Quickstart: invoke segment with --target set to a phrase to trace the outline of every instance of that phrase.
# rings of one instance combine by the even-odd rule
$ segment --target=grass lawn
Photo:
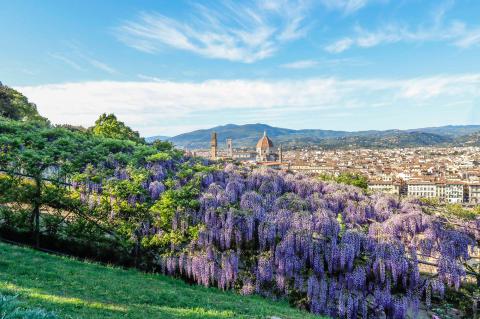
[[[54,311],[62,317],[92,319],[105,318],[269,318],[273,316],[281,318],[320,318],[292,308],[285,302],[275,302],[256,296],[245,297],[236,294],[215,289],[189,285],[180,280],[154,274],[147,274],[134,270],[125,270],[48,254],[21,247],[0,243],[0,291],[6,294],[17,294],[27,307],[38,307]]]

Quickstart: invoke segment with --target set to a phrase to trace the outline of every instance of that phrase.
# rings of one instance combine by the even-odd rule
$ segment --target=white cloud
[[[72,60],[61,54],[53,53],[49,53],[49,56],[66,64],[75,69],[79,71],[84,71],[85,69],[77,63]]]
[[[214,10],[198,4],[192,8],[192,17],[186,22],[156,13],[142,13],[135,21],[127,21],[114,31],[118,39],[133,48],[150,53],[154,53],[168,47],[192,52],[208,58],[221,59],[251,63],[268,57],[274,54],[282,44],[305,36],[307,30],[304,24],[307,6],[304,0],[285,0],[281,1],[263,0],[264,1],[246,2],[242,5],[231,2],[225,2]]]
[[[354,40],[353,40],[350,38],[343,38],[325,47],[325,50],[331,53],[339,53],[344,51],[348,49],[354,44]]]
[[[312,60],[300,60],[298,61],[297,61],[281,65],[281,67],[285,68],[294,69],[305,69],[314,67],[318,65],[318,61]]]
[[[453,0],[441,2],[431,13],[431,17],[428,24],[423,24],[413,28],[409,25],[398,23],[391,23],[380,27],[375,30],[368,30],[358,26],[354,28],[354,34],[339,39],[325,46],[326,51],[332,53],[339,53],[355,47],[364,48],[369,48],[384,44],[404,42],[409,43],[436,42],[446,42],[461,48],[468,48],[476,45],[480,45],[480,27],[472,27],[461,21],[454,20],[444,23],[445,16],[454,4]]]
[[[326,68],[330,68],[342,65],[343,66],[363,66],[368,64],[368,62],[357,58],[344,58],[342,59],[320,59],[312,60],[310,59],[294,61],[289,63],[281,64],[280,67],[290,69],[306,69],[318,67]]]
[[[326,46],[325,50],[331,53],[339,53],[347,50],[353,47],[368,48],[384,44],[403,42],[436,42],[445,41],[455,46],[463,48],[468,48],[480,44],[480,28],[469,29],[464,23],[456,21],[451,23],[447,26],[430,28],[420,28],[413,30],[406,26],[392,24],[384,26],[374,31],[370,31],[359,27],[355,28],[355,35],[340,39]]]
[[[137,74],[137,76],[139,79],[154,82],[166,82],[166,80],[153,76],[146,75],[142,74]]]
[[[462,37],[458,38],[456,42],[454,44],[459,47],[463,48],[467,48],[480,45],[480,27],[475,29],[474,29],[464,33]]]
[[[457,100],[459,96],[472,105],[478,105],[480,96],[480,74],[467,74],[463,75],[442,75],[430,77],[397,80],[387,79],[369,79],[347,80],[332,78],[314,78],[296,81],[292,80],[263,81],[255,80],[212,80],[198,83],[165,81],[159,82],[96,82],[70,83],[20,87],[16,88],[37,104],[40,112],[56,123],[67,123],[86,126],[92,125],[100,113],[116,113],[119,118],[145,135],[170,134],[180,133],[183,126],[204,127],[207,119],[214,125],[223,121],[236,123],[241,117],[250,121],[258,119],[259,114],[265,114],[266,119],[276,118],[288,121],[292,114],[303,116],[310,114],[340,114],[349,113],[354,109],[366,109],[380,106],[395,107],[432,105],[437,106],[447,105]]]
[[[99,60],[87,54],[82,53],[79,49],[75,47],[74,49],[67,54],[53,53],[49,53],[49,56],[66,64],[78,71],[86,71],[89,66],[107,73],[112,74],[118,74],[117,70],[110,66],[106,63]]]
[[[369,2],[373,2],[370,0],[321,0],[322,4],[328,8],[332,9],[339,10],[346,14],[350,14],[359,10],[366,6]]]
[[[86,56],[85,55],[85,60],[93,67],[108,73],[111,74],[117,74],[118,72],[113,68],[107,64],[96,59]]]

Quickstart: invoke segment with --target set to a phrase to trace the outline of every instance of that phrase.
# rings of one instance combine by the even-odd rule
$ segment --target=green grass
[[[216,289],[189,285],[180,280],[156,274],[147,274],[134,270],[127,270],[90,263],[44,253],[21,247],[0,243],[0,292],[11,295],[17,293],[26,307],[39,307],[52,311],[65,318],[139,318],[143,319],[156,318],[269,318],[273,316],[281,318],[320,318],[292,308],[285,302],[276,302],[257,296],[241,296],[231,292],[226,292]]]

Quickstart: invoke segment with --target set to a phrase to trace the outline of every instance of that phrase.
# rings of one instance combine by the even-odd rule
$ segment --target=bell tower
[[[218,153],[217,148],[217,134],[216,132],[212,132],[211,137],[211,152],[210,156],[212,160],[216,160],[217,158]]]
[[[233,158],[233,143],[231,138],[230,138],[226,140],[227,148],[227,157],[229,158]]]

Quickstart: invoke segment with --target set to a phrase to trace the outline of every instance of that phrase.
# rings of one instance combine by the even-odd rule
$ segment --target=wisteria
[[[138,238],[163,240],[168,237],[172,245],[161,245],[153,251],[157,256],[156,263],[163,272],[186,279],[205,286],[216,286],[221,289],[235,289],[244,294],[258,294],[277,297],[296,296],[309,311],[337,318],[406,318],[408,313],[416,313],[419,303],[424,301],[429,305],[432,293],[442,298],[447,286],[458,289],[466,274],[463,264],[470,258],[469,253],[476,242],[474,233],[447,226],[441,218],[423,213],[421,202],[409,200],[400,201],[387,195],[366,195],[355,187],[322,182],[312,177],[267,169],[254,169],[228,164],[222,169],[197,172],[189,177],[168,180],[168,176],[174,176],[180,164],[195,165],[184,158],[182,164],[171,160],[147,163],[144,168],[146,175],[137,188],[129,188],[124,198],[112,197],[108,190],[121,186],[122,181],[135,179],[135,172],[125,167],[115,166],[111,178],[104,184],[87,183],[76,185],[86,203],[93,193],[108,195],[111,209],[116,210],[113,204],[123,200],[132,206],[147,203],[155,206],[169,189],[179,190],[198,179],[197,206],[177,207],[174,214],[167,216],[169,224],[159,223],[155,214],[140,222],[136,233]],[[436,265],[436,276],[422,274],[422,259]]]
[[[160,195],[165,191],[165,186],[160,182],[156,180],[152,182],[151,182],[148,188],[150,196],[153,200],[155,200],[159,199]]]

